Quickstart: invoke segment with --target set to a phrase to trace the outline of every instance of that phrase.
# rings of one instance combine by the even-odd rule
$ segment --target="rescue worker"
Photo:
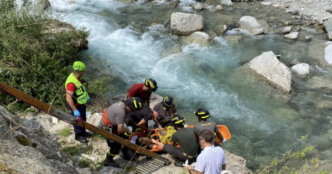
[[[103,116],[101,121],[100,122],[99,127],[107,131],[109,131],[113,134],[115,134],[122,138],[127,139],[129,138],[131,132],[132,131],[127,128],[126,128],[124,123],[125,119],[125,118],[130,112],[137,111],[142,109],[143,104],[140,99],[136,97],[132,97],[114,104],[112,105],[108,108],[104,110]],[[118,167],[120,166],[114,162],[113,158],[115,155],[119,154],[120,150],[121,150],[123,155],[125,159],[130,159],[131,157],[126,147],[122,148],[121,148],[121,144],[109,139],[105,139],[110,149],[106,156],[106,158],[104,162],[104,166],[109,166]]]
[[[131,112],[127,118],[126,117],[125,123],[128,125],[134,125],[133,128],[133,132],[145,130],[148,134],[151,130],[148,127],[148,121],[151,120],[152,120],[152,112],[150,108],[146,105],[143,105],[142,109],[139,111]]]
[[[221,134],[218,130],[217,126],[215,122],[207,121],[207,120],[210,116],[209,111],[204,108],[199,108],[193,113],[197,116],[199,123],[195,124],[194,127],[194,131],[196,135],[197,140],[199,135],[203,130],[209,130],[215,134],[217,135],[218,139],[221,139],[219,140],[223,141],[223,138]]]
[[[166,152],[179,159],[181,161],[175,162],[175,166],[182,167],[183,162],[184,162],[188,159],[191,164],[195,159],[198,153],[198,144],[197,144],[194,131],[190,128],[184,128],[185,123],[185,119],[181,116],[177,114],[172,120],[174,127],[177,131],[172,135],[171,142],[170,144],[164,144],[153,139],[151,139],[151,142],[157,145],[159,149],[163,149]],[[180,146],[180,148],[174,146],[178,143]]]
[[[173,97],[169,96],[165,96],[163,99],[163,101],[158,103],[154,106],[153,111],[154,120],[158,126],[159,127],[164,127],[170,123],[172,122],[172,113],[174,118],[177,114],[176,107],[175,108]]]
[[[86,104],[91,102],[91,98],[89,96],[87,89],[87,83],[81,78],[85,75],[86,67],[84,63],[79,61],[75,61],[73,65],[73,73],[70,74],[67,79],[65,83],[66,93],[67,106],[70,110],[73,116],[82,118],[85,122],[86,120]],[[86,141],[85,132],[84,128],[81,127],[77,125],[74,125],[75,139],[76,140],[80,142],[85,143]],[[86,132],[88,137],[92,136],[91,135],[90,133]]]
[[[137,83],[132,86],[128,91],[127,96],[127,98],[133,97],[137,97],[141,98],[142,102],[148,104],[146,105],[150,106],[150,99],[151,93],[156,91],[158,88],[157,83],[154,79],[150,78],[147,78],[145,81],[145,83]]]

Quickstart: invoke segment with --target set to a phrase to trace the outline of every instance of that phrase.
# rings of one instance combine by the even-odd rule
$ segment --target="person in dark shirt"
[[[209,130],[215,134],[216,134],[218,138],[222,141],[223,141],[223,138],[221,134],[218,130],[217,126],[215,122],[207,121],[207,120],[210,116],[209,111],[203,108],[199,108],[193,113],[197,116],[199,123],[195,124],[194,127],[194,131],[196,135],[197,140],[199,135],[202,131],[207,130]]]
[[[174,102],[173,97],[169,96],[165,96],[162,101],[156,104],[153,109],[153,114],[154,120],[159,127],[164,127],[170,123],[171,123],[172,119],[172,113],[174,117],[175,116],[177,115],[176,107],[174,104]]]
[[[158,88],[157,83],[154,79],[150,78],[149,78],[145,80],[145,83],[137,83],[132,86],[128,91],[127,96],[127,98],[134,97],[138,97],[142,99],[144,104],[145,102],[149,107],[150,105],[150,99],[151,93],[156,91]]]
[[[158,149],[162,149],[166,152],[179,159],[180,161],[176,162],[174,166],[182,167],[183,162],[184,162],[189,159],[189,163],[192,163],[195,159],[198,153],[198,144],[197,144],[194,131],[190,128],[184,128],[185,120],[182,116],[178,115],[172,119],[172,120],[174,127],[177,131],[172,136],[171,140],[171,144],[165,144],[155,141],[157,140],[152,139],[151,142],[155,144],[160,148]],[[180,148],[174,146],[178,143],[180,146]]]
[[[125,119],[125,123],[128,125],[134,125],[132,129],[132,133],[133,132],[139,131],[146,130],[148,134],[150,131],[150,129],[148,127],[148,121],[152,119],[152,112],[150,108],[146,105],[143,105],[142,109],[140,111],[136,111],[129,114],[129,116]]]

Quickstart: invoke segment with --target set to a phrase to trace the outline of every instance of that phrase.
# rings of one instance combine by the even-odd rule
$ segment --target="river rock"
[[[330,109],[328,110],[332,109],[332,101],[328,100],[321,100],[316,102],[315,101],[314,105],[316,109]]]
[[[171,29],[174,34],[183,35],[189,35],[194,32],[197,31],[199,31],[203,29],[204,25],[203,17],[201,15],[185,13],[179,12],[175,12],[177,13],[172,13],[171,18]]]
[[[56,20],[52,20],[52,22],[50,22],[46,28],[43,33],[51,35],[53,34],[57,34],[63,32],[76,32],[77,38],[72,40],[68,43],[65,44],[71,46],[72,46],[78,49],[78,50],[87,49],[88,49],[88,42],[87,38],[83,38],[79,32],[75,31],[75,28],[70,24]],[[51,38],[50,36],[49,38]]]
[[[305,36],[305,41],[310,41],[311,40],[311,36]]]
[[[325,21],[323,25],[327,33],[329,41],[330,40],[332,40],[332,20],[330,19],[326,21]]]
[[[193,7],[194,10],[196,11],[200,11],[204,8],[203,7],[202,5],[198,3],[197,5],[196,3]]]
[[[233,4],[232,0],[221,0],[221,4],[227,6],[233,6]]]
[[[247,63],[249,68],[256,74],[261,77],[272,85],[284,92],[289,93],[291,90],[291,78],[292,74],[290,69],[285,65],[281,62],[278,59],[272,51],[268,51],[270,52],[265,52],[259,56],[254,58],[254,59]]]
[[[329,42],[326,42],[324,58],[327,63],[329,64],[327,65],[332,65],[332,42],[328,41]]]
[[[284,37],[288,39],[295,40],[298,38],[299,33],[297,32],[292,32],[288,34],[284,36]]]
[[[215,8],[215,11],[220,11],[224,8],[220,5],[217,5]]]
[[[309,75],[309,73],[310,69],[309,64],[305,63],[299,63],[301,64],[297,64],[291,67],[291,69],[294,74],[295,75],[299,77],[305,77]]]
[[[332,79],[329,79],[325,77],[321,76],[315,76],[311,78],[307,81],[307,84],[308,88],[313,89],[321,89],[323,88],[328,89],[332,89]]]
[[[263,20],[257,20],[257,21],[261,26],[264,30],[264,33],[269,33],[271,29],[271,28],[267,21]]]
[[[36,7],[37,7],[41,10],[45,10],[51,6],[51,2],[50,4],[49,0],[37,0],[36,2],[35,0]]]
[[[217,25],[216,28],[216,34],[219,36],[223,34],[224,34],[227,29],[227,26],[225,25]]]
[[[174,54],[178,54],[182,52],[182,49],[180,44],[178,43],[173,44],[170,48],[168,48],[166,49],[162,56],[165,57],[167,57]]]
[[[275,29],[275,33],[286,34],[290,32],[291,32],[292,28],[293,27],[287,26],[285,27],[277,28]]]
[[[203,32],[197,32],[199,31],[195,32],[189,36],[187,36],[187,37],[183,39],[184,44],[192,44],[190,43],[198,44],[202,46],[207,46],[209,43],[210,37],[207,33]]]
[[[250,16],[243,16],[239,21],[240,28],[244,29],[250,32],[251,34],[256,35],[264,33],[264,30],[254,17]]]

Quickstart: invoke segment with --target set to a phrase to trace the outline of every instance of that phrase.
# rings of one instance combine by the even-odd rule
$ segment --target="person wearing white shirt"
[[[197,158],[195,168],[191,166],[187,166],[187,170],[188,169],[190,174],[220,174],[222,170],[226,170],[226,160],[224,152],[222,148],[220,147],[216,147],[212,144],[214,144],[214,134],[209,130],[203,130],[199,135],[199,140],[201,147],[203,150],[199,155]]]

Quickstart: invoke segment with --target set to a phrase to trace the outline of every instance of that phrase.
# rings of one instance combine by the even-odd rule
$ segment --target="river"
[[[170,17],[170,13],[178,11],[195,13],[190,6],[196,1],[183,0],[173,9],[174,3],[162,1],[145,3],[141,1],[130,3],[108,0],[77,0],[73,1],[57,0],[50,0],[53,11],[57,14],[61,14],[61,20],[70,23],[76,27],[84,27],[90,31],[89,42],[89,49],[81,54],[89,55],[97,63],[87,66],[98,68],[105,75],[116,75],[113,83],[119,90],[111,95],[126,93],[132,84],[142,82],[147,78],[153,78],[157,81],[159,88],[156,93],[163,96],[168,95],[173,96],[178,107],[178,113],[184,116],[188,124],[195,124],[198,120],[193,113],[198,107],[203,107],[209,110],[213,120],[219,124],[227,125],[232,135],[232,139],[222,144],[224,148],[247,159],[248,168],[255,170],[284,155],[286,151],[299,149],[309,145],[316,145],[321,159],[331,159],[330,153],[331,149],[329,141],[331,141],[329,110],[316,110],[312,101],[318,98],[330,100],[331,96],[323,91],[310,89],[303,79],[293,78],[292,83],[293,92],[287,95],[281,94],[264,84],[255,83],[239,72],[237,68],[266,51],[272,51],[276,54],[282,56],[280,60],[288,66],[296,59],[311,65],[311,76],[328,76],[328,72],[321,67],[316,65],[309,48],[315,43],[325,41],[325,35],[312,29],[302,32],[299,38],[309,35],[314,39],[310,42],[285,40],[281,35],[271,33],[259,36],[254,36],[247,34],[241,30],[231,30],[221,37],[215,37],[208,47],[203,47],[196,45],[181,45],[182,53],[172,55],[164,57],[167,49],[179,41],[180,37],[171,35],[168,28],[163,25]],[[283,21],[289,20],[301,25],[303,21],[298,20],[280,10],[247,2],[249,3],[238,3],[233,7],[226,7],[219,13],[214,13],[208,8],[198,13],[205,17],[205,30],[212,28],[219,22],[234,23],[243,15],[251,15],[269,22],[272,26],[277,27]],[[307,141],[301,140],[301,136],[309,135]],[[210,5],[218,4],[210,1]]]

